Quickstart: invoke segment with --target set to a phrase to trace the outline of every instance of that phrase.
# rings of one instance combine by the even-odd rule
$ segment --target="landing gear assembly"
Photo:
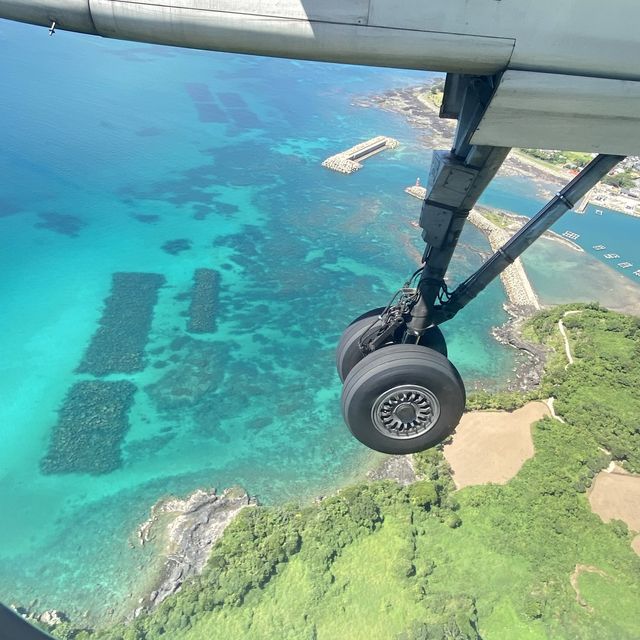
[[[414,453],[435,446],[452,434],[463,413],[466,399],[464,385],[456,367],[448,360],[446,343],[439,326],[452,318],[476,296],[625,157],[614,155],[599,155],[472,275],[450,293],[444,278],[469,212],[506,158],[510,148],[473,145],[471,139],[500,80],[496,77],[448,74],[440,116],[459,120],[451,152],[436,151],[434,155],[420,218],[422,237],[426,244],[421,267],[399,291],[387,307],[371,310],[353,321],[343,333],[336,352],[337,371],[343,383],[342,410],[345,421],[352,434],[365,445],[378,451],[394,454]]]
[[[419,293],[408,281],[387,307],[371,310],[353,321],[344,332],[336,352],[336,364],[339,376],[343,382],[342,408],[346,423],[354,436],[370,448],[387,453],[410,453],[434,446],[448,436],[458,423],[465,407],[465,388],[459,373],[447,357],[446,341],[439,327],[434,325],[426,329],[421,335],[407,337],[407,323],[411,317],[411,311],[419,298]],[[414,276],[422,273],[422,268]]]

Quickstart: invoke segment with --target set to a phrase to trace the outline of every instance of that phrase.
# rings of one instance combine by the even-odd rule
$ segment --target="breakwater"
[[[362,161],[380,152],[385,149],[392,149],[397,147],[399,143],[395,139],[384,136],[378,136],[356,145],[340,153],[331,156],[322,162],[322,166],[341,173],[349,174],[359,170],[362,166]]]
[[[519,311],[540,310],[541,306],[528,278],[519,257],[506,269],[501,274],[501,279],[510,304]],[[493,223],[483,216],[476,210],[472,210],[467,219],[486,235],[492,250],[496,251],[510,238],[510,234]]]

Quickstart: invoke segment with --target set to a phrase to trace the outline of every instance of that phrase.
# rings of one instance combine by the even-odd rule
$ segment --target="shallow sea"
[[[50,39],[43,30],[0,21],[2,143],[0,147],[0,301],[0,443],[0,600],[76,612],[90,610],[92,618],[131,606],[153,549],[131,546],[136,527],[159,497],[171,492],[183,495],[200,486],[223,488],[239,484],[265,502],[318,495],[362,473],[373,457],[348,435],[339,412],[339,383],[333,367],[333,349],[344,326],[363,310],[382,305],[415,267],[420,254],[420,236],[410,223],[419,215],[419,202],[403,194],[403,188],[426,174],[430,155],[401,117],[351,105],[355,97],[418,83],[430,76],[424,73],[306,63],[171,49],[96,39],[60,32]],[[68,390],[87,375],[75,373],[96,330],[114,272],[152,272],[166,277],[154,310],[144,371],[109,375],[108,380],[130,380],[137,388],[118,469],[106,474],[43,474],[40,468]],[[512,373],[516,355],[493,340],[490,328],[505,322],[504,293],[497,282],[445,329],[452,357],[469,386],[497,387]],[[216,269],[220,278],[215,333],[184,340],[194,269]],[[347,177],[320,168],[323,157],[382,132],[401,140],[400,149],[371,158],[362,171]],[[583,276],[587,257],[548,243],[531,257],[532,276],[544,300],[569,299],[574,284],[544,278],[549,260],[577,263],[576,282]],[[533,186],[522,180],[501,178],[486,193],[483,203],[530,214],[540,206]],[[476,229],[468,228],[452,271],[453,284],[479,265],[489,246]],[[624,218],[614,231],[627,237],[640,221]],[[638,243],[616,251],[640,264]],[[171,254],[162,245],[184,239],[185,250]],[[607,275],[591,299],[613,289]],[[570,221],[575,232],[593,216]]]

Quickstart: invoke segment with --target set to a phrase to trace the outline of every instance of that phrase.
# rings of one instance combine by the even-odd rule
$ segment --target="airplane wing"
[[[502,75],[472,139],[474,144],[562,149],[629,155],[640,154],[640,41],[636,26],[640,21],[640,5],[623,1],[579,0],[523,2],[519,0],[386,0],[225,0],[122,0],[3,0],[0,4],[0,17],[55,28],[126,40],[203,49],[312,60],[439,71],[460,75]],[[455,92],[454,83],[449,83],[443,115],[456,118],[460,110],[462,91]]]

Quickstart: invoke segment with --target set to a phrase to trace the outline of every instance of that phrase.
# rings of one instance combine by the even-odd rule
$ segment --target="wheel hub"
[[[440,408],[438,400],[432,392],[423,387],[415,385],[402,385],[391,389],[380,395],[372,407],[372,420],[377,430],[385,436],[397,439],[408,439],[418,437],[431,429],[437,421],[440,414]]]
[[[416,418],[418,414],[413,404],[409,403],[400,403],[396,408],[392,410],[393,415],[404,423],[409,423],[413,422]]]

